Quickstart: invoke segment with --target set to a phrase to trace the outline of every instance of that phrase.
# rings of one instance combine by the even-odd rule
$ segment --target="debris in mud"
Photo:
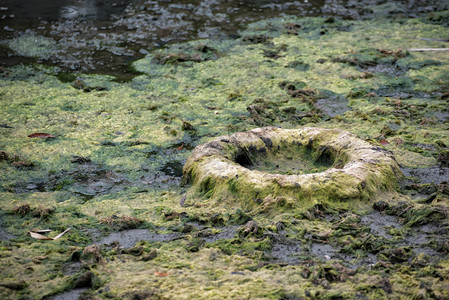
[[[300,24],[290,23],[286,23],[288,24],[284,24],[284,28],[285,28],[287,33],[290,34],[294,35],[298,35],[299,30],[303,28],[302,27]]]
[[[55,211],[56,209],[53,207],[44,207],[43,205],[39,205],[39,206],[33,209],[32,212],[33,216],[42,219],[46,219],[50,217]]]
[[[101,252],[101,248],[98,245],[94,244],[89,246],[84,247],[84,248],[81,255],[79,260],[84,264],[87,265],[103,264],[105,261]]]
[[[254,44],[263,44],[271,42],[272,38],[268,36],[264,35],[253,35],[249,36],[244,36],[242,39],[243,42]]]
[[[0,151],[0,162],[3,161],[10,164],[16,168],[20,170],[30,170],[37,166],[34,162],[33,162],[18,155],[10,154],[6,152],[2,151]]]
[[[104,86],[91,86],[81,78],[77,78],[79,79],[75,79],[71,84],[75,89],[77,89],[81,90],[85,92],[98,91],[103,91],[108,89]]]
[[[183,121],[182,124],[182,130],[185,131],[196,131],[196,130],[193,125],[186,121]]]
[[[153,259],[157,257],[157,251],[156,249],[152,249],[149,253],[143,256],[142,259],[144,261],[148,261]]]
[[[12,211],[14,212],[12,213],[18,214],[24,216],[31,212],[31,207],[29,203],[25,203],[25,204],[15,207]]]
[[[240,231],[241,235],[244,237],[248,236],[249,235],[256,235],[259,231],[259,227],[257,223],[253,220],[249,220]]]
[[[106,218],[101,219],[99,222],[106,225],[112,229],[115,230],[119,231],[124,230],[135,229],[139,227],[144,222],[136,217],[124,215],[120,216],[114,215],[111,216]]]
[[[13,208],[12,211],[15,215],[16,214],[23,216],[30,214],[34,217],[41,219],[47,219],[55,212],[55,208],[53,207],[45,207],[42,205],[32,208],[31,207],[29,203],[24,203],[26,204],[23,204]]]
[[[71,163],[78,164],[82,164],[91,163],[91,159],[90,158],[82,157],[84,156],[79,156],[75,155],[74,157],[73,155],[70,161]]]
[[[52,238],[44,235],[41,233],[47,233],[50,231],[46,230],[33,230],[29,232],[30,236],[35,239],[42,240],[56,240],[60,238],[67,233],[70,229],[69,227],[68,229],[67,229],[58,235]]]
[[[171,273],[168,273],[156,271],[154,273],[155,276],[160,277],[165,277],[171,275]]]
[[[27,136],[30,138],[40,138],[44,139],[51,138],[55,138],[56,136],[46,133],[34,133]]]

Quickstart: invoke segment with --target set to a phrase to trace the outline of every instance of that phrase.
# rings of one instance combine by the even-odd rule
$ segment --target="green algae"
[[[38,58],[43,59],[47,59],[59,51],[58,46],[56,41],[50,38],[34,35],[25,35],[6,42],[6,45],[12,50],[19,55],[27,57]]]
[[[437,166],[443,162],[449,136],[447,112],[448,52],[407,52],[412,48],[439,48],[443,42],[413,38],[447,38],[447,12],[421,18],[350,21],[292,17],[262,21],[249,26],[240,39],[220,41],[201,40],[157,50],[133,65],[143,73],[127,83],[118,84],[110,76],[77,74],[59,81],[57,69],[37,66],[2,68],[0,75],[0,130],[1,227],[16,238],[0,242],[0,296],[5,299],[24,297],[39,299],[71,289],[84,272],[92,272],[90,295],[104,298],[134,298],[139,297],[221,299],[226,298],[378,298],[448,297],[447,195],[442,182],[435,182],[432,187],[416,186],[420,179],[395,193],[378,194],[363,201],[330,201],[297,207],[284,197],[272,198],[266,210],[261,209],[257,199],[248,199],[252,205],[228,204],[225,193],[222,200],[211,203],[201,198],[183,198],[188,187],[181,187],[179,170],[195,147],[216,137],[268,125],[295,128],[304,125],[347,130],[370,143],[391,151],[401,167],[419,170]],[[164,230],[184,234],[179,240],[138,244],[144,251],[91,249],[96,231],[100,236],[134,227]],[[242,226],[252,220],[258,224],[258,232],[204,243],[200,234],[224,231],[223,226]],[[363,221],[363,215],[371,213],[373,202],[375,210],[397,219],[394,226],[383,228],[387,235],[382,236]],[[31,228],[52,229],[53,236],[69,227],[73,229],[58,241],[37,241],[26,235]],[[301,246],[292,255],[296,263],[290,264],[274,259],[271,254],[279,247],[290,243]],[[418,246],[406,240],[411,231],[421,232],[422,226],[436,226]],[[329,98],[337,105],[347,105],[340,113],[332,115],[319,108],[320,99]],[[55,49],[53,44],[43,41],[35,52],[22,55],[42,57]],[[329,252],[330,259],[313,252],[314,243],[329,246],[345,259]],[[57,136],[53,139],[32,139],[27,136],[36,132],[44,132]],[[427,260],[418,251],[423,246],[436,260]],[[202,186],[205,192],[212,190],[215,182],[209,181]],[[346,268],[353,261],[362,262],[351,271]],[[149,259],[143,258],[155,248],[158,255]],[[413,196],[421,193],[425,194],[423,202]],[[239,184],[231,183],[230,189],[240,190]],[[377,260],[365,263],[370,254]],[[125,216],[136,222],[122,222]],[[29,45],[17,39],[18,46]],[[47,214],[42,208],[52,208]]]

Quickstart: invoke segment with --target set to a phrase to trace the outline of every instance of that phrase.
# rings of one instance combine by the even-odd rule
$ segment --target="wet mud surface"
[[[176,233],[161,234],[155,233],[145,229],[133,229],[110,234],[109,236],[103,238],[96,243],[100,244],[109,245],[118,242],[118,246],[124,248],[130,248],[134,246],[137,242],[141,241],[164,242],[171,241],[182,237],[180,234]]]
[[[54,296],[47,298],[50,300],[75,300],[80,299],[82,294],[89,290],[86,288],[79,288]]]
[[[2,3],[2,68],[0,74],[0,299],[76,299],[84,292],[86,299],[196,298],[201,299],[244,298],[277,299],[445,299],[449,297],[448,140],[448,61],[447,52],[412,52],[410,48],[447,48],[448,14],[441,1],[394,2],[377,5],[356,5],[350,1],[246,2],[203,1],[187,3],[136,1],[121,1],[114,7],[103,1],[63,1],[47,9],[44,4],[35,11],[45,10],[46,19],[23,14],[16,1]],[[221,136],[262,126],[340,128],[394,155],[405,176],[398,186],[363,201],[356,199],[338,201],[317,199],[293,204],[280,197],[273,200],[268,210],[257,196],[235,204],[224,191],[219,198],[200,197],[185,199],[189,187],[183,180],[183,165],[196,146]],[[38,240],[31,237],[28,231],[48,229],[50,239],[70,227],[69,233],[56,240]],[[276,158],[280,170],[290,168],[288,153]],[[296,18],[287,14],[326,16],[322,18]],[[139,58],[128,72],[122,66]],[[246,26],[248,22],[282,15]],[[206,190],[215,182],[208,180],[202,188]],[[199,38],[210,38],[179,44],[175,43]],[[116,78],[97,73],[116,74]]]
[[[183,2],[131,0],[113,2],[94,0],[39,1],[39,6],[28,0],[6,0],[2,4],[0,13],[2,20],[0,51],[0,61],[3,66],[11,66],[21,63],[29,63],[37,60],[56,65],[71,72],[76,70],[115,75],[120,80],[128,80],[135,75],[133,70],[129,67],[131,62],[143,57],[153,48],[188,40],[210,38],[215,39],[238,36],[237,32],[247,24],[261,19],[286,15],[307,16],[326,16],[352,18],[370,17],[380,14],[394,14],[410,16],[442,8],[443,4],[436,1],[426,0],[400,5],[395,9],[387,8],[383,11],[370,9],[383,1],[365,1],[355,4],[350,1],[282,1],[216,1],[202,0]],[[388,67],[367,67],[365,71],[396,72]],[[49,45],[53,45],[51,52],[34,50]],[[10,38],[22,36],[12,44]]]
[[[449,174],[449,168],[445,167],[433,166],[435,167],[425,168],[406,169],[402,169],[404,175],[410,178],[409,180],[413,182],[414,181],[424,184],[427,183],[440,184],[444,182],[448,182]]]
[[[3,229],[3,224],[1,214],[0,217],[0,240],[4,241],[9,240],[13,238],[14,238],[14,236],[7,232],[7,231],[4,227]]]

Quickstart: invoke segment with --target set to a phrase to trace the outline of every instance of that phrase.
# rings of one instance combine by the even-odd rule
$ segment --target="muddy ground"
[[[131,63],[145,56],[153,49],[179,42],[205,38],[215,39],[240,37],[238,31],[244,28],[249,23],[269,18],[289,15],[335,17],[350,19],[370,18],[387,15],[412,17],[423,13],[448,9],[448,5],[445,1],[433,0],[392,1],[379,9],[377,5],[386,2],[382,0],[365,0],[361,1],[341,0],[276,1],[232,0],[223,1],[217,0],[170,1],[128,0],[113,1],[97,0],[40,0],[38,4],[31,0],[3,0],[0,9],[0,65],[9,66],[25,63],[39,62],[57,66],[67,73],[82,72],[106,74],[114,75],[117,81],[127,81],[137,75]],[[26,49],[19,49],[20,45],[26,44]]]
[[[351,299],[447,299],[449,295],[449,224],[448,219],[449,179],[449,51],[416,51],[412,49],[449,48],[449,11],[435,11],[410,15],[397,13],[397,8],[385,5],[372,7],[373,11],[396,11],[373,18],[346,20],[336,17],[279,17],[252,23],[232,38],[194,40],[154,49],[131,66],[138,73],[128,82],[118,82],[115,76],[87,73],[69,73],[61,67],[38,64],[19,65],[1,68],[0,76],[0,298],[5,299],[159,299]],[[280,205],[261,212],[255,199],[241,199],[241,204],[212,201],[205,196],[185,201],[184,195],[190,187],[182,182],[182,167],[194,147],[221,135],[271,125],[292,128],[306,126],[345,129],[376,146],[392,151],[405,176],[393,192],[381,192],[366,201],[311,201],[293,209]],[[41,36],[37,41],[24,35],[9,41],[8,51],[42,53],[52,51],[54,44]],[[54,237],[68,228],[72,229],[58,240],[35,240],[27,233],[34,229],[51,229],[47,236]]]

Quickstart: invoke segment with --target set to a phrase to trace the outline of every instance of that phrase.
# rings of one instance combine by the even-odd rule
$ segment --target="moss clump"
[[[390,154],[342,131],[308,128],[293,130],[284,130],[276,128],[264,128],[220,137],[204,145],[198,146],[187,161],[183,171],[185,181],[193,184],[190,195],[193,196],[198,192],[211,198],[226,202],[232,201],[243,202],[249,207],[254,207],[257,201],[250,200],[263,199],[263,208],[280,207],[290,208],[302,206],[319,201],[359,199],[366,199],[380,189],[388,189],[394,187],[401,175],[398,166]],[[277,174],[278,168],[268,168],[267,164],[283,166],[282,161],[289,165],[284,171],[295,168],[298,175],[287,175]],[[304,165],[303,161],[308,159],[314,163]],[[312,173],[301,175],[304,169]],[[327,166],[328,170],[320,171]]]
[[[141,224],[142,226],[143,221],[137,217],[125,215],[121,216],[114,215],[109,217],[101,219],[100,218],[100,223],[105,225],[115,230],[122,230],[133,229],[138,228]]]
[[[8,47],[19,55],[23,56],[44,59],[48,59],[58,51],[57,42],[52,39],[40,36],[32,35],[23,35],[8,42]]]

